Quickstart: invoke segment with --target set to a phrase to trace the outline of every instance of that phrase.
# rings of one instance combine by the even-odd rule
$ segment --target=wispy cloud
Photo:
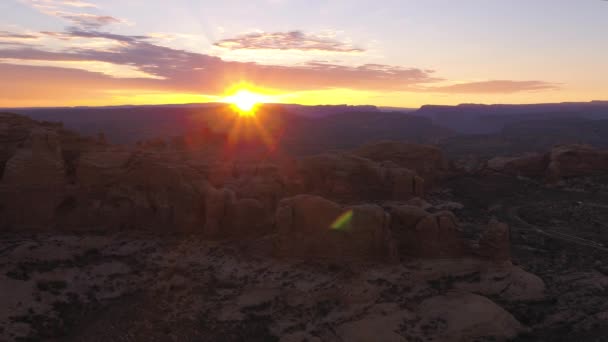
[[[64,0],[60,2],[63,3],[61,4],[68,6],[82,8],[97,8],[97,5],[88,2],[77,0]]]
[[[5,31],[0,31],[0,39],[22,39],[26,40],[37,39],[38,35],[23,33],[17,33]]]
[[[39,39],[39,35],[34,33],[26,32],[18,32],[0,31],[0,47],[5,46],[19,47],[20,46],[25,47],[29,47],[35,40]]]
[[[292,50],[309,51],[319,51],[349,53],[358,52],[363,52],[364,49],[321,35],[307,34],[300,31],[291,31],[287,32],[262,32],[246,34],[233,38],[220,40],[213,45],[231,50],[248,49]]]
[[[97,29],[110,24],[121,23],[126,22],[120,19],[111,16],[103,15],[98,15],[86,13],[75,13],[59,11],[54,11],[53,15],[57,16],[69,21],[74,25],[85,28],[92,29]]]
[[[32,44],[23,43],[5,48],[0,45],[0,64],[4,63],[4,68],[18,67],[22,73],[24,64],[33,70],[42,70],[40,81],[44,82],[43,75],[54,77],[59,74],[56,70],[80,70],[69,74],[75,79],[81,77],[87,80],[98,79],[100,85],[110,85],[114,88],[137,85],[141,89],[153,89],[158,91],[221,94],[227,87],[244,80],[263,87],[292,91],[328,89],[346,89],[376,91],[399,91],[441,93],[510,93],[556,89],[558,85],[541,81],[527,81],[495,80],[465,83],[444,86],[439,82],[449,82],[434,75],[435,71],[422,68],[394,66],[381,64],[366,64],[358,66],[347,66],[336,63],[317,61],[292,66],[267,65],[250,62],[227,61],[218,57],[159,45],[157,36],[115,34],[82,27],[73,27],[61,32],[20,33],[10,32],[0,32],[0,43],[3,35],[8,39],[34,39],[44,37],[61,41],[65,48],[51,50]],[[100,63],[99,67],[93,68],[91,63]],[[97,71],[89,76],[88,71]],[[54,83],[58,80],[45,80]]]
[[[63,7],[88,8],[95,8],[99,7],[95,4],[90,2],[79,0],[20,0],[24,3],[36,8],[40,10],[51,10]]]
[[[545,90],[560,89],[558,84],[542,81],[524,81],[502,80],[490,80],[492,81],[487,81],[463,83],[446,86],[425,88],[425,91],[443,93],[474,93],[481,94],[498,93],[505,94],[521,92],[525,92]]]
[[[167,87],[173,87],[181,90],[204,91],[215,93],[221,92],[232,83],[245,80],[268,87],[289,90],[305,90],[325,88],[382,89],[404,90],[420,84],[437,81],[431,71],[414,68],[405,68],[385,65],[371,64],[354,67],[315,62],[296,66],[262,65],[254,63],[234,62],[226,61],[214,56],[175,49],[150,43],[151,36],[132,36],[113,34],[91,30],[71,29],[64,32],[44,32],[45,35],[54,36],[60,39],[87,38],[100,38],[120,42],[112,51],[76,47],[60,52],[41,49],[32,47],[0,50],[0,58],[17,60],[58,61],[96,61],[121,65],[129,65],[155,78],[162,78]]]
[[[20,0],[47,15],[58,17],[68,21],[75,26],[88,29],[98,29],[106,25],[126,22],[127,21],[108,15],[102,15],[94,13],[89,13],[88,10],[94,10],[99,9],[97,5],[92,3],[80,0]]]

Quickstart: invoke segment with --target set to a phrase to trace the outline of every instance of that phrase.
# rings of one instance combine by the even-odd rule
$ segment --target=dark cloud
[[[233,50],[244,49],[262,49],[285,50],[316,51],[347,52],[363,52],[364,50],[346,43],[325,37],[310,34],[306,34],[300,31],[289,31],[291,32],[257,33],[247,34],[233,38],[220,40],[213,45]]]
[[[448,93],[502,93],[506,94],[510,93],[557,89],[558,89],[559,85],[552,83],[541,81],[523,81],[501,80],[493,80],[488,81],[465,83],[441,87],[436,87],[426,88],[426,90],[431,92]]]

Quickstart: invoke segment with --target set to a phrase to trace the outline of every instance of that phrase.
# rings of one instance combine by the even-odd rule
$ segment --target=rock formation
[[[221,154],[180,154],[168,149],[156,149],[116,147],[95,139],[83,138],[57,125],[40,123],[14,115],[5,115],[0,118],[6,129],[0,131],[8,157],[4,169],[0,196],[4,209],[0,216],[3,228],[42,230],[112,231],[133,229],[167,233],[195,233],[213,239],[258,237],[275,232],[276,255],[310,258],[333,258],[394,260],[398,255],[423,258],[455,258],[468,256],[470,251],[462,235],[456,217],[445,208],[461,208],[447,202],[434,207],[418,197],[424,195],[424,176],[436,181],[446,167],[440,150],[431,146],[385,142],[364,146],[353,153],[333,152],[299,158],[221,158]],[[387,210],[365,202],[405,201],[416,206],[389,204]],[[481,239],[491,250],[496,244],[505,243],[492,234]],[[508,261],[508,254],[487,255],[483,257]]]
[[[52,220],[54,216],[56,207],[61,203],[66,184],[66,178],[64,164],[61,153],[58,137],[55,131],[42,128],[35,128],[30,131],[30,136],[14,153],[6,162],[0,188],[0,199],[3,209],[2,225],[10,229],[20,226],[35,229],[47,230],[52,228]]]
[[[0,248],[9,261],[0,264],[0,285],[16,296],[6,299],[8,309],[1,312],[2,321],[20,322],[37,333],[27,335],[17,324],[6,328],[0,321],[0,337],[28,335],[34,341],[58,333],[45,331],[71,322],[61,304],[80,313],[94,312],[96,325],[87,325],[75,333],[99,340],[116,340],[119,331],[154,339],[188,340],[197,335],[220,341],[254,334],[262,340],[275,340],[276,334],[286,341],[343,339],[351,341],[384,340],[507,340],[526,330],[513,316],[495,303],[534,301],[545,299],[544,281],[511,263],[509,226],[493,220],[478,238],[468,235],[468,202],[445,191],[426,192],[444,178],[446,167],[441,151],[431,146],[386,142],[365,146],[353,152],[330,152],[302,157],[286,156],[226,156],[211,147],[199,150],[177,151],[179,144],[141,144],[137,147],[116,147],[100,139],[87,139],[51,123],[39,123],[16,115],[0,114],[0,231],[54,232],[21,239],[0,239]],[[587,172],[566,150],[551,156],[549,168],[562,177]],[[497,170],[530,170],[526,161],[511,160],[491,163]],[[586,160],[592,169],[604,167],[602,156],[579,148],[575,154]],[[106,304],[113,307],[104,314],[91,309]]]
[[[382,259],[386,260],[394,257],[389,228],[389,217],[380,206],[372,205],[360,205],[348,207],[343,207],[336,203],[317,196],[305,195],[299,195],[292,198],[283,199],[280,203],[276,215],[277,234],[276,243],[276,254],[280,256],[301,257],[352,259]]]
[[[549,154],[549,162],[547,170],[547,177],[549,181],[557,181],[564,178],[595,175],[608,172],[608,150],[599,150],[587,145],[566,145],[555,147]]]
[[[510,261],[511,256],[510,249],[510,232],[509,227],[507,224],[492,220],[481,234],[478,253],[481,257],[498,262]]]
[[[417,175],[424,179],[427,189],[437,185],[437,183],[442,176],[448,169],[448,163],[440,149],[434,146],[390,141],[385,141],[366,145],[355,150],[353,154],[379,162],[389,161],[400,167],[406,168],[415,171]]]
[[[532,178],[543,177],[548,163],[546,156],[536,153],[532,153],[517,157],[497,157],[490,159],[487,163],[487,168],[491,170],[515,176],[522,176]]]
[[[401,206],[393,206],[391,209],[391,232],[395,239],[400,254],[414,257],[437,258],[464,257],[467,253],[465,244],[455,216],[451,212],[443,211],[431,214],[419,207],[405,205]]]
[[[434,297],[422,302],[421,307],[424,322],[428,324],[439,321],[444,325],[439,340],[444,341],[474,341],[484,337],[491,336],[493,341],[507,341],[526,331],[524,327],[509,313],[487,298],[473,294],[455,292],[442,296]]]
[[[487,170],[516,176],[523,176],[531,178],[540,178],[545,180],[550,183],[554,183],[566,178],[590,176],[596,175],[608,172],[608,150],[602,150],[586,145],[564,145],[554,147],[552,150],[544,154],[532,153],[521,156],[509,157],[496,157],[488,161],[486,166]]]
[[[391,163],[377,163],[365,158],[346,153],[326,153],[304,158],[298,161],[295,177],[296,184],[292,186],[297,193],[312,193],[336,200],[349,202],[397,199],[403,200],[423,194],[423,179],[417,176],[415,172]]]

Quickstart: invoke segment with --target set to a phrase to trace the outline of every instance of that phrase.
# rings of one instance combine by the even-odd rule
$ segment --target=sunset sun
[[[225,98],[225,102],[231,103],[235,107],[239,110],[240,114],[246,116],[253,115],[253,111],[256,105],[263,102],[263,96],[246,90],[239,90],[233,95]]]

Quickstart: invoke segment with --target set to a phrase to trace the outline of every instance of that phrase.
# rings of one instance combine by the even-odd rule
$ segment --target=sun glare
[[[231,103],[235,107],[238,109],[240,114],[246,116],[253,115],[253,112],[256,106],[263,101],[263,96],[251,92],[247,90],[239,90],[233,95],[225,98],[225,102]]]

